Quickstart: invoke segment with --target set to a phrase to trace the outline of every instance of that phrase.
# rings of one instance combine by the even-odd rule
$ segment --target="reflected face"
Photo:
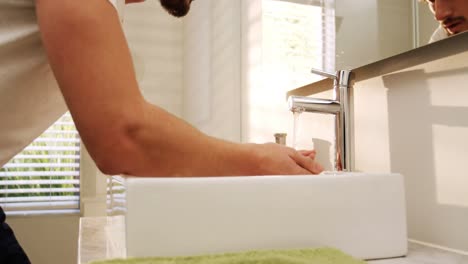
[[[125,3],[127,4],[138,3],[146,1],[144,0],[126,0]]]
[[[446,30],[449,35],[457,34],[468,30],[468,0],[426,0],[428,3],[436,19],[441,23],[442,27]]]
[[[190,9],[190,5],[193,0],[160,0],[161,5],[165,8],[164,9],[174,16],[179,17],[185,16],[189,11]]]

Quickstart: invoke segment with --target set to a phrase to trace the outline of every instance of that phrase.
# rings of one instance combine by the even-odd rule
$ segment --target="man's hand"
[[[316,152],[314,150],[308,151],[297,151],[292,148],[277,144],[271,143],[258,145],[254,144],[248,144],[259,158],[258,167],[258,175],[286,175],[293,174],[297,175],[304,174],[318,174],[323,171],[323,167],[315,161]]]

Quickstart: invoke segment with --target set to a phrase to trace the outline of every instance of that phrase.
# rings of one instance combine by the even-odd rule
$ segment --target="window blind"
[[[39,137],[16,156],[0,170],[0,204],[5,211],[29,211],[72,210],[79,209],[80,179],[80,139],[70,114],[66,113]]]

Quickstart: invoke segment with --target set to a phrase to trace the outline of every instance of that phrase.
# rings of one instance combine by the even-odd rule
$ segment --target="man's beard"
[[[458,16],[460,17],[452,17],[448,18],[441,23],[444,28],[449,35],[452,35],[460,33],[468,30],[468,22],[466,18],[462,16]]]
[[[172,15],[176,17],[180,17],[184,16],[189,12],[191,0],[160,0],[161,5],[163,6],[165,10],[169,12]]]

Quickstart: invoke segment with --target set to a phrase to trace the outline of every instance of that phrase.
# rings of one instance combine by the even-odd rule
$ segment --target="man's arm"
[[[45,48],[53,71],[82,138],[87,148],[100,170],[108,174],[126,174],[144,176],[188,176],[278,174],[306,174],[311,172],[318,173],[321,169],[312,159],[289,148],[273,144],[260,145],[232,143],[213,138],[203,134],[183,121],[161,109],[146,102],[139,91],[129,50],[116,13],[106,0],[85,1],[65,0],[36,0],[38,20]]]

